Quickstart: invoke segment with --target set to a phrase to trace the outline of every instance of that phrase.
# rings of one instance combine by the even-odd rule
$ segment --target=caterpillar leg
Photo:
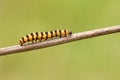
[[[35,43],[33,39],[32,44],[34,44]]]

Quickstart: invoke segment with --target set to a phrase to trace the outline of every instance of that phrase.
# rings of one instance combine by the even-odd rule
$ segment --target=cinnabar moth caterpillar
[[[25,43],[30,41],[33,42],[39,40],[39,41],[43,40],[52,39],[54,37],[66,37],[72,35],[72,31],[68,30],[53,30],[55,31],[43,32],[39,32],[31,33],[23,37],[21,37],[19,43],[21,46]]]

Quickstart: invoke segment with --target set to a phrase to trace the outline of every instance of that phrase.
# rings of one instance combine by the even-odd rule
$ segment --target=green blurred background
[[[0,59],[0,80],[120,80],[120,43],[120,33],[117,33],[109,35],[93,38],[87,39],[69,43],[56,46],[32,51],[24,52],[22,53],[5,56],[1,56]],[[106,27],[110,26],[119,25],[120,23],[120,0],[65,0],[0,0],[0,47],[5,47],[14,45],[18,45],[19,39],[20,37],[25,35],[31,32],[42,31],[46,31],[58,29],[69,29],[73,31],[73,33],[90,30],[93,29]]]

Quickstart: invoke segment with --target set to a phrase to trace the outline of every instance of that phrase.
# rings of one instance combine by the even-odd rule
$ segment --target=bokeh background
[[[77,41],[65,44],[55,46],[47,48],[30,51],[17,54],[14,54],[0,57],[0,80],[120,80],[120,33],[116,33],[114,34],[108,35]],[[14,45],[18,45],[19,39],[20,37],[25,35],[31,32],[42,31],[46,31],[58,29],[69,29],[73,31],[73,33],[95,29],[100,28],[112,26],[120,24],[120,0],[97,0],[99,1],[93,0],[0,0],[0,47],[5,47]]]

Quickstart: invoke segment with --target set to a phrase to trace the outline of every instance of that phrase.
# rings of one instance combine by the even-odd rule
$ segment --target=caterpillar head
[[[69,35],[72,35],[72,31],[70,30],[68,30]]]

